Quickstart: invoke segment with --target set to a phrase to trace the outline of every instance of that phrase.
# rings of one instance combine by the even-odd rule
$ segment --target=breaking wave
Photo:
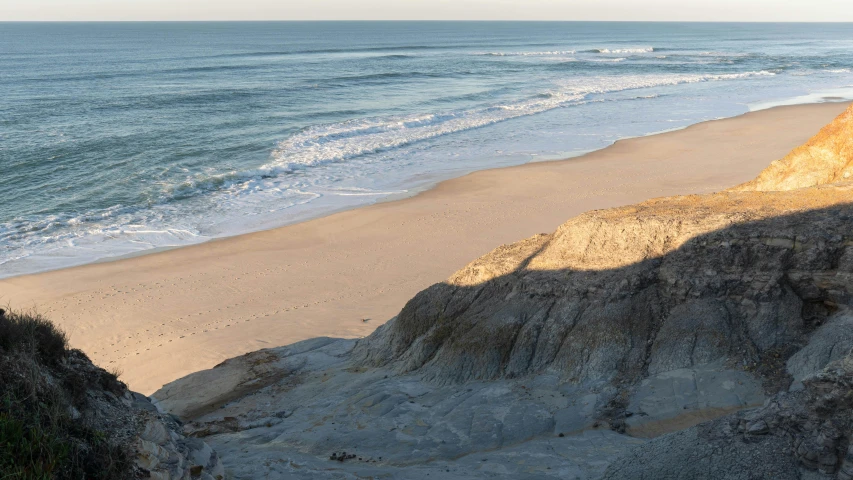
[[[592,50],[592,53],[609,54],[635,54],[652,53],[656,51],[654,47],[642,47],[640,48],[622,48],[610,49],[606,48],[600,49],[596,49]]]
[[[527,52],[495,52],[479,53],[476,55],[485,56],[497,56],[501,57],[508,56],[559,56],[572,55],[576,53],[574,50],[566,50],[562,51],[549,51]]]
[[[477,109],[440,113],[361,119],[327,125],[310,127],[280,142],[272,154],[272,161],[257,170],[247,173],[251,175],[273,176],[327,163],[341,162],[354,157],[395,148],[416,142],[538,113],[583,101],[590,95],[637,89],[711,81],[737,80],[760,76],[772,76],[776,74],[766,71],[725,74],[641,75],[588,77],[564,81],[553,90],[518,102],[493,105]]]

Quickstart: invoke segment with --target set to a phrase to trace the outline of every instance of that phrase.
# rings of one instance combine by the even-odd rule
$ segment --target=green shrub
[[[63,465],[68,465],[71,452],[68,444],[62,441],[60,433],[54,429],[44,429],[37,420],[28,422],[15,418],[9,412],[1,412],[0,417],[0,479],[14,479],[51,480],[59,477]]]
[[[7,352],[20,351],[29,351],[37,354],[42,363],[50,365],[57,365],[66,355],[68,348],[68,342],[66,334],[49,321],[37,314],[22,314],[4,311],[4,315],[0,315],[0,350]]]
[[[11,313],[0,314],[0,480],[109,480],[130,478],[131,465],[127,447],[110,442],[107,434],[94,428],[82,418],[71,418],[75,409],[84,410],[88,403],[87,392],[91,389],[102,390],[106,387],[115,394],[122,393],[124,387],[115,375],[96,368],[78,351],[72,359],[66,335],[53,324],[39,315]],[[81,363],[88,365],[87,370],[78,368]]]

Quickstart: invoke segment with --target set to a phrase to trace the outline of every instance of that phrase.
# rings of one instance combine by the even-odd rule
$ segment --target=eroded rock
[[[803,390],[778,393],[761,408],[736,414],[680,432],[660,437],[619,459],[608,468],[605,479],[714,478],[724,480],[755,478],[783,478],[800,479],[812,472],[819,472],[827,478],[848,479],[853,471],[853,460],[849,454],[853,422],[853,353],[829,364],[824,370],[803,380]]]
[[[850,257],[853,239],[847,228],[853,218],[853,186],[845,184],[794,192],[734,192],[656,200],[635,206],[585,214],[565,224],[554,235],[543,235],[497,250],[476,261],[443,283],[426,289],[409,302],[398,316],[355,347],[354,358],[364,366],[386,366],[402,373],[416,371],[437,382],[454,382],[513,377],[546,372],[571,382],[599,381],[635,382],[646,375],[723,360],[749,368],[756,368],[805,344],[810,331],[827,316],[812,304],[849,304],[852,278],[842,267],[842,259]]]

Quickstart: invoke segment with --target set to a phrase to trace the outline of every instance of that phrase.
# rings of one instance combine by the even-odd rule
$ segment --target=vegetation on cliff
[[[117,479],[130,477],[131,465],[127,440],[106,429],[104,424],[84,415],[91,407],[87,391],[96,390],[118,394],[125,388],[115,375],[93,366],[81,351],[69,349],[65,334],[39,315],[4,311],[0,316],[0,471],[4,479],[38,480],[47,479]]]
[[[172,416],[162,413],[145,397],[128,390],[115,374],[95,366],[82,351],[69,348],[66,334],[41,315],[0,310],[0,480],[127,480],[131,479],[184,480],[222,480],[224,469],[216,453],[201,440],[186,437],[182,434],[180,422]]]

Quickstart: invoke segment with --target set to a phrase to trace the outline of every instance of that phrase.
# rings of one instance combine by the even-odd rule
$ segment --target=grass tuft
[[[5,352],[25,351],[37,354],[40,362],[50,365],[57,365],[65,358],[68,350],[68,342],[67,335],[50,321],[35,313],[4,312],[0,317],[0,351]]]
[[[0,315],[0,480],[106,480],[130,478],[132,469],[128,447],[111,442],[108,434],[95,428],[81,413],[88,407],[89,390],[108,390],[117,395],[124,393],[124,386],[115,375],[96,368],[89,362],[74,361],[75,357],[85,359],[80,352],[69,350],[67,336],[48,320],[37,314],[2,311]]]

